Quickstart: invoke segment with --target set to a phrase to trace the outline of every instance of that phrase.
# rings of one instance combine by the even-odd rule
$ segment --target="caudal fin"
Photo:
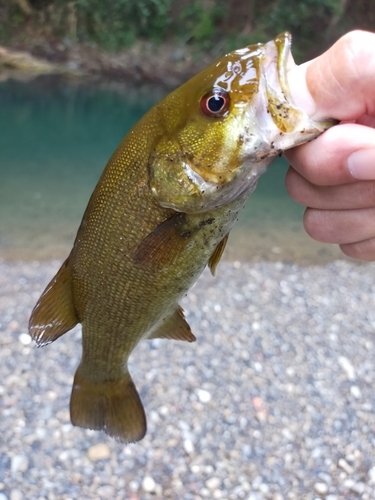
[[[93,382],[83,375],[81,365],[75,375],[70,404],[70,410],[71,420],[74,425],[89,429],[102,430],[119,441],[127,443],[141,440],[146,432],[146,418],[143,406],[134,384],[128,371],[121,379],[107,381],[100,383]]]

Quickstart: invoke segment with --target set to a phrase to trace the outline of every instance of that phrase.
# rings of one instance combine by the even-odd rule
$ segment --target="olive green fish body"
[[[259,177],[277,155],[322,133],[332,122],[314,122],[301,110],[295,107],[288,93],[287,68],[292,62],[290,52],[290,35],[282,34],[272,42],[247,47],[226,55],[154,106],[127,135],[111,158],[90,199],[70,255],[43,293],[30,317],[30,334],[39,347],[52,342],[78,324],[82,323],[82,358],[74,379],[70,407],[72,424],[93,429],[102,429],[123,442],[138,441],[146,433],[146,420],[142,404],[128,371],[127,360],[140,339],[167,338],[191,342],[195,339],[178,303],[208,263],[213,274],[222,254],[230,231]]]

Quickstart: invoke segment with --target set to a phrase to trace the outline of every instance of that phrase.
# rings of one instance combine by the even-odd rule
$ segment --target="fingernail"
[[[362,180],[371,180],[375,179],[375,148],[373,149],[362,149],[357,151],[353,153],[348,157],[347,162],[348,168],[351,174],[355,179]]]

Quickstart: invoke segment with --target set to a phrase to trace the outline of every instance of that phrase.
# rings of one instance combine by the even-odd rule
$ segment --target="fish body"
[[[285,150],[312,139],[329,127],[333,122],[314,122],[301,110],[294,106],[288,93],[287,66],[291,64],[290,35],[285,33],[268,43],[253,45],[226,55],[154,106],[133,128],[123,140],[109,161],[92,195],[82,220],[72,251],[35,306],[30,319],[30,334],[39,347],[51,342],[78,324],[82,323],[82,359],[75,376],[70,405],[72,423],[86,428],[101,429],[123,442],[138,441],[146,433],[146,419],[142,404],[127,368],[128,357],[141,339],[170,338],[191,342],[195,339],[178,303],[208,264],[214,273],[230,231],[259,177],[274,158]]]

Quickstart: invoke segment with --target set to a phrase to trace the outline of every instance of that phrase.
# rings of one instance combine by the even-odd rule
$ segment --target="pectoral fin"
[[[191,331],[189,324],[186,321],[184,317],[183,309],[179,306],[173,314],[166,318],[160,326],[156,330],[152,332],[148,338],[151,339],[159,338],[170,339],[192,342],[196,340],[196,338]]]
[[[134,262],[136,265],[153,267],[157,269],[164,267],[172,263],[177,255],[181,252],[188,242],[190,234],[188,231],[184,231],[183,226],[185,222],[185,214],[176,212],[173,216],[167,219],[160,224],[141,242],[136,251],[134,257]]]
[[[221,258],[227,243],[229,235],[229,232],[220,242],[215,249],[210,258],[208,262],[208,265],[213,276],[215,275],[217,266]]]
[[[30,335],[38,347],[46,345],[52,342],[75,326],[79,321],[76,314],[73,302],[71,273],[68,258],[63,264],[56,275],[47,286],[33,310],[29,322],[29,331]]]

